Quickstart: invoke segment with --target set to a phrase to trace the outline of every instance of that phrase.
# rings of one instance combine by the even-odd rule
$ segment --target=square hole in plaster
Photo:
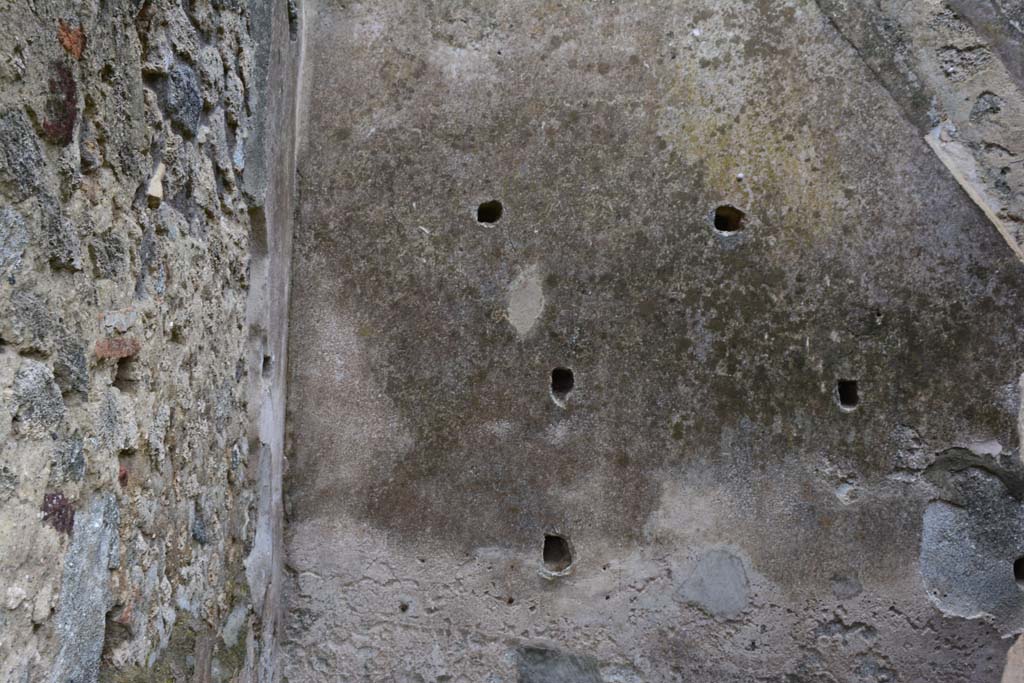
[[[552,396],[559,405],[563,404],[574,387],[574,373],[570,368],[558,367],[552,370],[551,375],[551,383],[550,387]]]
[[[860,399],[859,394],[859,389],[857,380],[842,379],[837,382],[836,394],[838,402],[841,408],[846,411],[851,411],[857,408]]]
[[[740,231],[745,227],[744,223],[745,213],[739,209],[730,205],[723,205],[716,208],[713,221],[715,229],[723,233],[734,233]]]
[[[561,574],[567,571],[573,563],[573,558],[571,546],[566,538],[560,535],[554,534],[546,534],[544,538],[543,551],[543,561],[544,569],[553,574]]]
[[[477,221],[481,223],[494,224],[503,216],[503,207],[501,202],[497,200],[490,200],[480,204],[477,211]]]

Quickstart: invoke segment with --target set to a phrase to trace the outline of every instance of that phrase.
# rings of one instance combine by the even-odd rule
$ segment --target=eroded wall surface
[[[1017,426],[1024,318],[1024,271],[998,232],[922,138],[946,120],[1000,121],[976,76],[999,57],[954,11],[935,3],[934,46],[909,29],[920,17],[898,3],[687,1],[606,2],[318,2],[309,4],[291,325],[285,674],[288,681],[998,681],[1012,637],[1024,627],[1024,603],[1013,565],[1024,552]],[[570,543],[573,563],[562,576],[553,552],[545,570],[545,535]],[[941,70],[925,78],[909,51],[916,48],[949,67],[947,91]],[[722,205],[744,212],[737,227],[713,217]],[[1000,154],[982,132],[967,141],[980,153]],[[972,100],[948,111],[958,87]],[[944,43],[962,25],[973,37]],[[1011,134],[998,144],[1015,158]]]
[[[279,529],[279,487],[272,486],[272,416],[259,420],[273,400],[269,387],[281,374],[284,289],[267,283],[291,249],[277,219],[282,202],[271,166],[288,143],[289,83],[294,84],[294,8],[289,3],[233,0],[2,0],[0,9],[0,680],[15,682],[272,680],[276,599],[266,602],[281,561],[265,528]]]

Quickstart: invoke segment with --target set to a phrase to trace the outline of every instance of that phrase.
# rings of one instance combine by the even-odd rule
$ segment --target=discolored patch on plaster
[[[516,650],[519,683],[601,683],[602,679],[597,667],[597,663],[593,658],[569,653],[550,648],[526,646]]]
[[[97,341],[94,347],[94,351],[97,358],[104,359],[121,359],[135,356],[141,349],[141,343],[137,338],[131,337],[107,337]]]
[[[847,574],[836,574],[831,578],[830,582],[832,593],[838,600],[848,600],[860,595],[863,591],[863,587],[856,576]]]
[[[749,603],[750,595],[749,581],[742,560],[727,550],[715,549],[704,553],[698,560],[693,571],[680,587],[680,592],[684,599],[699,606],[713,616],[727,619],[736,617],[746,609]]]
[[[932,501],[924,511],[920,552],[920,568],[923,587],[932,603],[947,616],[991,621],[1005,636],[1024,632],[1024,593],[1016,583],[1014,562],[1024,551],[1024,507],[1009,494],[997,476],[979,467],[971,467],[953,475],[943,484],[945,500]]]
[[[514,279],[509,288],[508,293],[507,318],[520,337],[525,337],[533,328],[543,312],[545,301],[542,282],[539,269],[536,265],[531,265],[525,269]]]

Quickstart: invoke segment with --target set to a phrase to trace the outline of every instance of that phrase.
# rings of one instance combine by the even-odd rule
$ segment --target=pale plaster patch
[[[514,279],[509,288],[508,296],[507,317],[520,337],[524,337],[532,330],[543,311],[545,300],[539,268],[534,264],[525,269]]]

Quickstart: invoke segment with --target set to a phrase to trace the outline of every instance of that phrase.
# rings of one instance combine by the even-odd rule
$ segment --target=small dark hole
[[[477,217],[478,222],[491,224],[495,223],[502,217],[503,211],[503,207],[500,201],[494,200],[483,202],[478,206]]]
[[[714,218],[714,226],[716,230],[726,233],[730,233],[740,231],[744,226],[745,213],[742,211],[730,205],[723,205],[716,208]]]
[[[551,373],[551,390],[556,399],[563,401],[574,388],[574,374],[572,370],[567,368],[554,368]]]
[[[404,613],[408,611],[409,607],[408,603],[403,602],[399,604],[399,608],[400,612]]]
[[[118,390],[124,393],[130,393],[134,392],[138,382],[139,367],[133,357],[118,359],[113,384]]]
[[[512,597],[508,597],[506,601],[508,605],[513,605],[515,601],[516,600]]]
[[[273,359],[271,355],[265,354],[262,361],[262,376],[266,378],[270,377],[273,364]]]
[[[856,380],[839,380],[837,384],[837,393],[840,406],[846,410],[853,410],[858,406],[859,402],[858,384]]]
[[[289,37],[290,41],[296,41],[297,39],[299,27],[299,9],[296,0],[289,0],[287,4],[288,15]]]
[[[543,555],[543,560],[544,566],[548,571],[556,573],[564,571],[569,568],[573,561],[571,549],[567,539],[558,535],[549,534],[544,536]]]
[[[1020,588],[1024,589],[1024,557],[1020,557],[1015,560],[1013,565],[1014,575],[1016,582]]]

